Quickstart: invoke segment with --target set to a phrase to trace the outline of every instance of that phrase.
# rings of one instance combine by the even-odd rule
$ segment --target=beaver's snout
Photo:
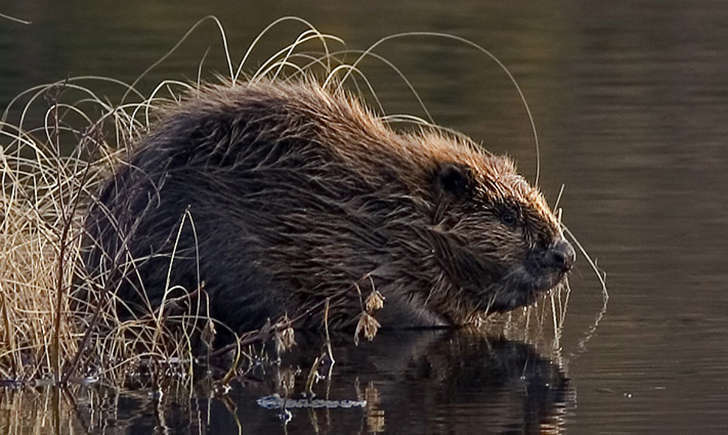
[[[546,251],[544,257],[544,265],[567,273],[574,265],[576,258],[576,254],[572,245],[566,239],[561,239],[552,244]]]
[[[575,251],[571,244],[565,239],[559,239],[544,248],[538,248],[531,251],[527,262],[529,270],[537,277],[543,275],[547,276],[552,275],[560,276],[570,271],[575,262],[576,256]]]

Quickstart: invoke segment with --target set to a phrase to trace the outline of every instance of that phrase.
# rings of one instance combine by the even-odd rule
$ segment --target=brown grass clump
[[[23,111],[17,127],[4,121],[1,132],[0,165],[2,172],[0,196],[0,310],[3,326],[0,336],[0,377],[21,382],[46,378],[61,380],[65,368],[70,375],[74,361],[83,349],[83,333],[90,325],[72,310],[71,295],[74,285],[81,281],[94,282],[85,274],[80,257],[84,209],[90,200],[90,195],[118,161],[123,148],[104,139],[103,127],[106,120],[113,119],[113,111],[92,120],[82,111],[83,105],[74,106],[64,103],[65,97],[76,98],[83,89],[72,83],[59,83],[36,89]],[[23,126],[26,115],[32,117],[32,111],[41,101],[39,95],[44,95],[47,108],[39,117],[43,120],[42,126],[25,130]],[[63,152],[67,143],[76,145],[68,152]],[[99,312],[100,318],[111,314]],[[79,123],[79,119],[86,119],[85,125]]]
[[[23,109],[18,126],[3,122],[0,132],[0,323],[0,380],[20,386],[48,380],[55,383],[102,378],[121,385],[130,373],[161,371],[160,365],[186,376],[191,375],[196,355],[192,337],[198,334],[210,343],[216,327],[211,320],[179,308],[180,298],[169,298],[166,305],[135,319],[123,320],[116,317],[114,289],[106,288],[102,277],[88,276],[80,254],[84,237],[83,218],[101,184],[122,160],[136,138],[146,131],[146,123],[134,121],[134,113],[141,107],[140,103],[112,107],[94,96],[90,90],[71,81],[36,88]],[[203,288],[193,289],[184,297],[190,305],[204,306],[207,302]],[[43,120],[41,127],[24,129],[25,119],[35,117]],[[96,297],[77,299],[76,294],[89,294],[89,290]],[[45,110],[38,115],[32,112],[40,106]]]
[[[81,264],[78,260],[81,222],[82,217],[76,206],[80,201],[79,193],[83,190],[82,182],[89,185],[97,181],[98,174],[90,171],[89,166],[73,156],[62,158],[57,143],[40,143],[30,133],[17,128],[12,130],[5,124],[3,131],[3,145],[0,149],[0,166],[2,170],[0,197],[0,310],[3,326],[0,336],[0,376],[6,379],[30,379],[59,372],[59,363],[65,356],[77,353],[78,343],[74,326],[69,318],[69,293],[76,269]],[[55,109],[49,114],[59,123]]]

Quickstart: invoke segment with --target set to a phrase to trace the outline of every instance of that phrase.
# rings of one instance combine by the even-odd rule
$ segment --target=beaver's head
[[[559,223],[540,192],[517,173],[514,164],[509,158],[485,153],[468,141],[455,143],[450,139],[435,135],[425,137],[433,164],[426,184],[430,190],[430,203],[431,224],[424,236],[431,245],[435,262],[442,272],[439,286],[444,297],[433,300],[438,310],[456,322],[467,321],[474,312],[502,312],[532,303],[537,295],[558,285],[575,262],[575,252],[572,246],[563,236]]]
[[[507,311],[534,302],[536,296],[558,285],[575,262],[575,251],[564,238],[559,223],[540,192],[519,175],[510,159],[490,154],[467,137],[426,128],[416,133],[394,132],[354,99],[346,100],[319,91],[319,98],[308,106],[307,113],[316,113],[323,144],[333,157],[325,157],[320,168],[328,172],[326,177],[317,176],[317,181],[328,180],[325,203],[339,205],[346,213],[333,213],[327,218],[308,218],[319,226],[303,234],[325,230],[321,238],[336,256],[327,261],[320,276],[330,276],[331,264],[343,264],[352,279],[372,275],[379,276],[385,298],[405,300],[415,313],[431,319],[433,313],[455,324],[470,322],[477,314]],[[329,108],[325,116],[321,115],[321,108]],[[343,252],[358,253],[353,258]]]

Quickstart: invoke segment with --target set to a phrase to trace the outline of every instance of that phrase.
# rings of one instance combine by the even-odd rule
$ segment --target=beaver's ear
[[[443,163],[437,168],[434,180],[435,187],[438,191],[460,199],[470,196],[473,186],[473,177],[469,168],[463,165],[452,163]]]

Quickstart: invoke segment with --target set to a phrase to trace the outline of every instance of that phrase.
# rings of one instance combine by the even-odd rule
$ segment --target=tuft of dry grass
[[[80,185],[94,176],[76,156],[60,156],[57,144],[39,142],[28,132],[19,129],[11,130],[6,123],[2,131],[4,143],[0,150],[0,163],[2,170],[0,197],[0,311],[4,328],[0,334],[0,376],[6,379],[30,379],[57,373],[62,356],[75,353],[78,348],[77,334],[71,320],[68,295],[78,267],[80,232],[82,215],[73,211],[80,199],[78,195],[84,188]],[[48,125],[48,137],[52,139],[54,126]]]
[[[11,106],[25,99],[17,123],[7,122],[9,107],[0,126],[0,327],[0,378],[23,384],[46,380],[63,383],[84,376],[100,376],[121,383],[128,368],[156,361],[186,361],[190,374],[193,359],[191,339],[195,330],[210,324],[197,317],[191,318],[179,310],[164,314],[165,304],[156,311],[131,321],[123,321],[116,317],[114,293],[104,287],[103,277],[89,276],[84,268],[81,253],[84,238],[83,223],[85,212],[104,181],[124,159],[135,140],[147,131],[149,111],[151,100],[112,106],[95,95],[91,89],[80,83],[97,81],[118,82],[101,78],[79,78],[32,88],[12,101]],[[98,296],[91,305],[87,300],[74,300],[79,287]],[[189,293],[204,304],[203,291]],[[34,119],[39,125],[27,127]],[[168,306],[179,301],[170,298]]]

